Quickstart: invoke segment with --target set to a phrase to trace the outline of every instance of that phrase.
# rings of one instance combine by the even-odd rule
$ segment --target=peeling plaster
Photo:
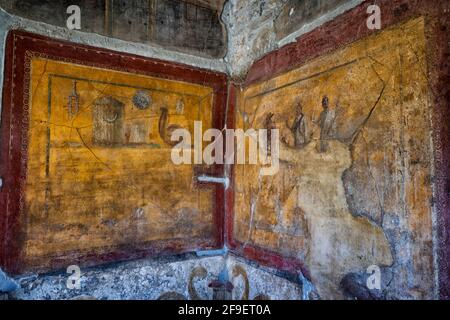
[[[302,299],[302,293],[301,286],[295,281],[279,275],[276,270],[261,267],[241,258],[230,255],[222,256],[218,250],[218,255],[214,255],[197,258],[189,254],[178,257],[171,257],[124,262],[89,268],[81,268],[80,289],[68,289],[66,283],[70,274],[61,271],[49,274],[33,275],[14,278],[19,285],[17,290],[9,294],[9,299],[19,299],[56,300],[65,299],[88,300],[98,299],[117,300],[127,299],[146,300],[154,300],[164,295],[175,295],[189,299],[195,299],[208,300],[212,299],[212,290],[208,285],[211,281],[219,279],[225,269],[228,277],[236,287],[233,295],[235,299],[241,298],[244,291],[249,293],[247,298],[252,299],[258,296],[273,299]]]

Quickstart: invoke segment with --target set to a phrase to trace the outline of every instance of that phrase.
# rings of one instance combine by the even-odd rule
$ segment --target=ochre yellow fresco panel
[[[94,252],[98,249],[134,244],[143,244],[158,240],[205,238],[213,237],[213,220],[212,191],[208,189],[196,189],[193,185],[193,168],[189,165],[174,165],[171,160],[171,149],[170,132],[177,128],[185,128],[193,132],[194,120],[202,121],[204,129],[211,127],[212,115],[213,89],[208,87],[147,76],[72,64],[36,57],[31,60],[30,118],[28,160],[25,196],[27,219],[24,241],[24,259],[30,264],[44,257],[49,258],[70,252]]]

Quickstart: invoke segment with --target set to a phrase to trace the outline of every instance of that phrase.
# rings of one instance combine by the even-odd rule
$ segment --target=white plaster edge
[[[302,35],[311,31],[327,22],[328,22],[347,11],[359,5],[366,0],[352,0],[321,16],[311,22],[304,25],[301,28],[280,40],[279,40],[277,44],[279,49],[280,48],[288,44],[296,41],[296,39]]]

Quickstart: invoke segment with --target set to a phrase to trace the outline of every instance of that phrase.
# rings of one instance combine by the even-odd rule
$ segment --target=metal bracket
[[[227,189],[228,189],[230,183],[230,179],[227,177],[217,177],[202,175],[197,178],[198,181],[201,182],[214,183],[223,184],[226,190]]]

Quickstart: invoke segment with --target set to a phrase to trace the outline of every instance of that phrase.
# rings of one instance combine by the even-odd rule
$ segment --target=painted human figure
[[[271,155],[271,132],[272,134],[271,130],[273,129],[276,129],[276,125],[273,119],[274,114],[272,113],[268,113],[265,118],[263,126],[267,131],[267,155]]]
[[[306,145],[309,141],[309,134],[307,125],[307,121],[306,117],[303,112],[303,107],[301,103],[299,102],[297,106],[297,116],[291,128],[291,132],[292,131],[294,135],[295,147],[300,148]]]
[[[319,152],[321,153],[327,151],[327,147],[328,145],[326,140],[330,139],[332,136],[332,131],[335,118],[335,114],[334,110],[330,110],[329,105],[329,98],[325,95],[322,100],[322,106],[323,110],[321,113],[319,118],[320,134]]]

